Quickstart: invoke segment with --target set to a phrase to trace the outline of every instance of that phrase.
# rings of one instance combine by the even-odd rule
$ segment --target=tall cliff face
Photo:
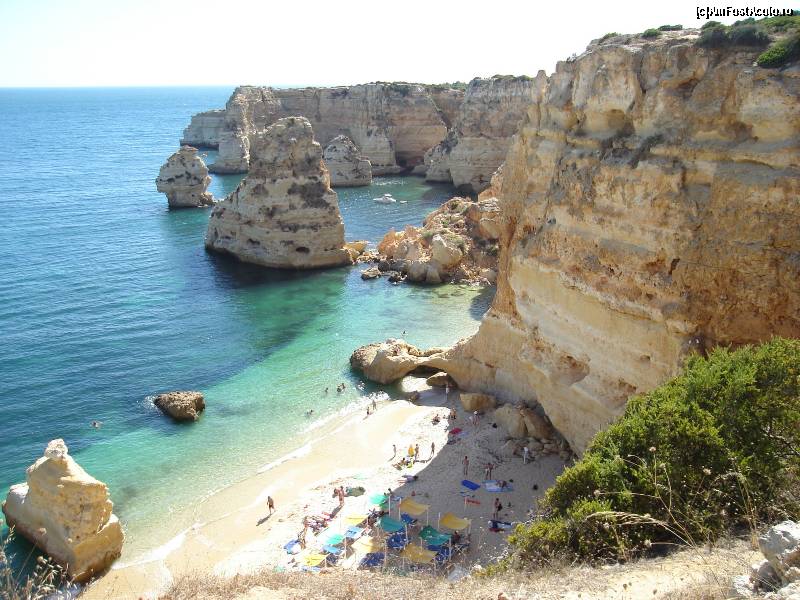
[[[353,260],[345,247],[344,226],[339,209],[337,195],[330,187],[328,172],[322,160],[322,148],[314,139],[310,123],[303,117],[288,117],[279,120],[252,138],[249,172],[236,189],[212,210],[205,241],[207,249],[232,255],[242,261],[269,267],[301,269],[329,267],[350,264]]]
[[[757,342],[775,335],[800,337],[800,68],[768,69],[752,66],[756,54],[746,51],[707,52],[693,45],[693,32],[670,33],[652,43],[636,37],[623,44],[593,44],[578,59],[563,63],[537,92],[508,153],[502,173],[481,197],[497,196],[503,211],[498,295],[475,336],[461,342],[448,353],[447,370],[462,387],[492,392],[510,401],[538,401],[576,451],[583,452],[594,433],[621,413],[629,396],[655,387],[676,372],[688,350]]]
[[[277,119],[290,116],[303,116],[309,120],[319,141],[325,146],[338,135],[345,135],[353,141],[361,152],[372,164],[373,174],[393,173],[422,163],[425,152],[444,138],[447,132],[445,120],[458,102],[459,92],[447,95],[443,89],[437,92],[445,107],[440,110],[425,86],[413,84],[376,83],[344,87],[326,88],[275,89],[261,87],[243,86],[236,89],[226,105],[223,129],[219,133],[219,157],[209,170],[216,173],[246,172],[249,162],[250,144],[253,136]]]
[[[220,142],[220,137],[224,126],[225,114],[225,110],[210,110],[193,115],[189,124],[184,131],[180,144],[196,147],[217,148]]]
[[[473,192],[481,192],[489,186],[491,176],[504,160],[514,134],[517,130],[526,110],[546,83],[545,72],[540,72],[536,78],[522,77],[498,76],[488,79],[475,79],[470,82],[463,101],[446,139],[428,152],[425,159],[427,169],[426,178],[431,181],[452,181],[457,187]]]

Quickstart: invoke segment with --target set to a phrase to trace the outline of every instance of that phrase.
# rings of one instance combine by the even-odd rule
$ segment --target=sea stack
[[[2,507],[8,526],[40,548],[65,569],[68,576],[79,582],[105,570],[120,555],[125,535],[118,520],[112,512],[113,505],[106,485],[87,474],[68,453],[68,449],[62,438],[49,442],[43,456],[27,469],[26,483],[12,485]]]
[[[332,140],[326,147],[323,153],[323,159],[330,174],[331,187],[352,187],[369,185],[372,181],[372,170],[370,161],[361,155],[357,147],[347,136],[339,135]]]
[[[199,156],[196,148],[189,146],[182,146],[180,150],[171,155],[161,168],[156,183],[157,190],[165,194],[170,208],[191,208],[207,206],[214,204],[213,196],[207,190],[211,180],[208,169],[203,161]]]
[[[311,124],[303,117],[287,117],[277,121],[253,137],[250,153],[250,170],[233,193],[215,206],[210,217],[205,246],[210,250],[229,254],[245,262],[276,268],[304,269],[330,267],[352,264],[351,256],[345,247],[344,226],[339,209],[337,196],[330,186],[329,174],[322,160],[322,147],[314,140]]]

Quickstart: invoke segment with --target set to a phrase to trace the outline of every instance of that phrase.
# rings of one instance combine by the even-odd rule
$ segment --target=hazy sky
[[[534,74],[541,69],[551,72],[557,61],[582,51],[590,40],[611,31],[629,33],[668,23],[696,27],[696,0],[595,2],[516,0],[402,0],[393,2],[384,0],[285,0],[280,2],[245,0],[0,0],[0,86],[122,86],[126,85],[347,84],[384,80],[443,82],[497,74]],[[769,7],[769,2],[746,0],[740,4],[726,0],[718,5]]]

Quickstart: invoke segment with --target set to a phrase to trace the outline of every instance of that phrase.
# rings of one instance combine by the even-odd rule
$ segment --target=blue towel
[[[469,489],[474,491],[479,489],[481,485],[466,479],[461,481],[461,485]]]

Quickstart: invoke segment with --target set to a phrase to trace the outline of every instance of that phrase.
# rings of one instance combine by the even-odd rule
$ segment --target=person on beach
[[[269,513],[270,516],[274,513],[275,509],[274,501],[272,497],[268,495],[267,501]]]
[[[396,456],[397,452],[396,445],[394,444],[392,445],[393,451],[392,457],[388,460],[393,460]]]
[[[524,445],[523,450],[523,464],[527,464],[529,460],[530,451],[528,447]]]
[[[491,479],[491,463],[487,463],[485,467],[484,475],[484,479],[488,481],[489,480]]]
[[[373,399],[371,404],[372,406],[372,412],[375,412],[377,408],[376,401],[373,397]]]
[[[431,453],[430,460],[432,460],[434,456],[435,452],[435,444],[433,441],[431,444]]]
[[[502,505],[499,499],[500,498],[495,498],[494,503],[493,520],[498,520],[499,518],[500,511],[502,510]]]
[[[474,411],[470,419],[471,423],[473,427],[477,427],[478,423],[478,411]]]
[[[455,408],[451,408],[448,417],[448,419],[453,421],[455,422],[457,418],[457,414],[455,410]]]
[[[414,448],[414,464],[418,459],[419,461],[419,444],[417,443]]]
[[[493,476],[493,470],[495,466],[492,462],[489,462],[488,467],[488,471],[489,479],[491,480]]]
[[[463,475],[466,479],[467,475],[468,477],[469,459],[467,455],[466,454],[462,462],[463,466]]]

